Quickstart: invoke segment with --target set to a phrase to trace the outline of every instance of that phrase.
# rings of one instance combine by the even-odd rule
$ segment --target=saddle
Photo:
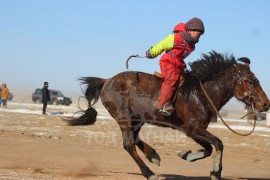
[[[182,86],[184,83],[185,79],[184,78],[184,74],[181,74],[179,80],[179,86]],[[154,71],[154,76],[158,77],[159,78],[164,81],[164,77],[159,73],[160,72]]]
[[[164,80],[164,78],[160,73],[155,71],[154,73],[154,77],[155,76],[163,80]]]

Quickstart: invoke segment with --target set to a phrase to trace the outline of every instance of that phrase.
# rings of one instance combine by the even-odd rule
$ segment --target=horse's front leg
[[[205,149],[201,149],[194,153],[191,150],[183,152],[179,152],[178,155],[180,157],[185,160],[190,161],[188,162],[193,162],[198,160],[203,159],[210,156],[212,153],[212,147],[210,143],[206,143],[201,141],[202,140],[198,140],[193,138],[194,142],[195,141],[203,147]]]
[[[223,148],[223,144],[221,140],[204,129],[196,128],[198,129],[193,129],[192,133],[188,133],[186,134],[197,142],[201,142],[198,144],[211,144],[215,147],[216,151],[216,153],[212,156],[213,158],[213,165],[212,170],[210,174],[212,180],[220,180],[221,178],[222,164]],[[202,154],[201,155],[199,151],[197,155],[198,156],[205,156],[205,152],[204,150]],[[197,159],[201,159],[200,157]]]
[[[220,180],[221,178],[222,165],[222,161],[223,151],[221,150],[217,150],[215,155],[212,156],[213,160],[213,171],[211,171],[210,176],[211,176],[211,180]]]

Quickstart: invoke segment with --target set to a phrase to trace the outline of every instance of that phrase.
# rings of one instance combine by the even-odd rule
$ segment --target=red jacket
[[[177,32],[176,33],[168,35],[167,37],[156,45],[150,48],[150,53],[152,57],[156,57],[162,53],[164,50],[167,53],[163,55],[161,59],[164,58],[170,59],[171,63],[172,63],[177,67],[183,69],[181,68],[186,68],[186,64],[185,64],[184,60],[193,50],[194,52],[195,47],[188,44],[187,42],[181,35],[178,31],[183,31],[181,32],[186,33],[185,27],[185,23],[180,23],[173,29]]]

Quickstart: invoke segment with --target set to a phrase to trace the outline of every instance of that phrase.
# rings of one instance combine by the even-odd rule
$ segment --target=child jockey
[[[189,54],[195,50],[195,44],[199,42],[199,37],[203,34],[205,30],[203,22],[198,18],[191,18],[186,24],[182,23],[176,25],[174,29],[173,34],[168,35],[166,38],[150,48],[146,53],[146,57],[150,59],[154,58],[161,54],[163,51],[167,51],[161,58],[159,62],[161,74],[164,78],[161,89],[159,100],[159,106],[161,113],[165,116],[170,116],[174,112],[174,108],[172,105],[172,99],[176,89],[179,83],[180,76],[184,71],[186,67],[184,60]]]

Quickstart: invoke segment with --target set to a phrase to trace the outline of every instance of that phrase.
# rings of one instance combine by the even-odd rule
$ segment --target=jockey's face
[[[194,30],[189,30],[188,32],[191,36],[193,38],[197,40],[199,40],[201,35],[202,35],[202,32]]]

